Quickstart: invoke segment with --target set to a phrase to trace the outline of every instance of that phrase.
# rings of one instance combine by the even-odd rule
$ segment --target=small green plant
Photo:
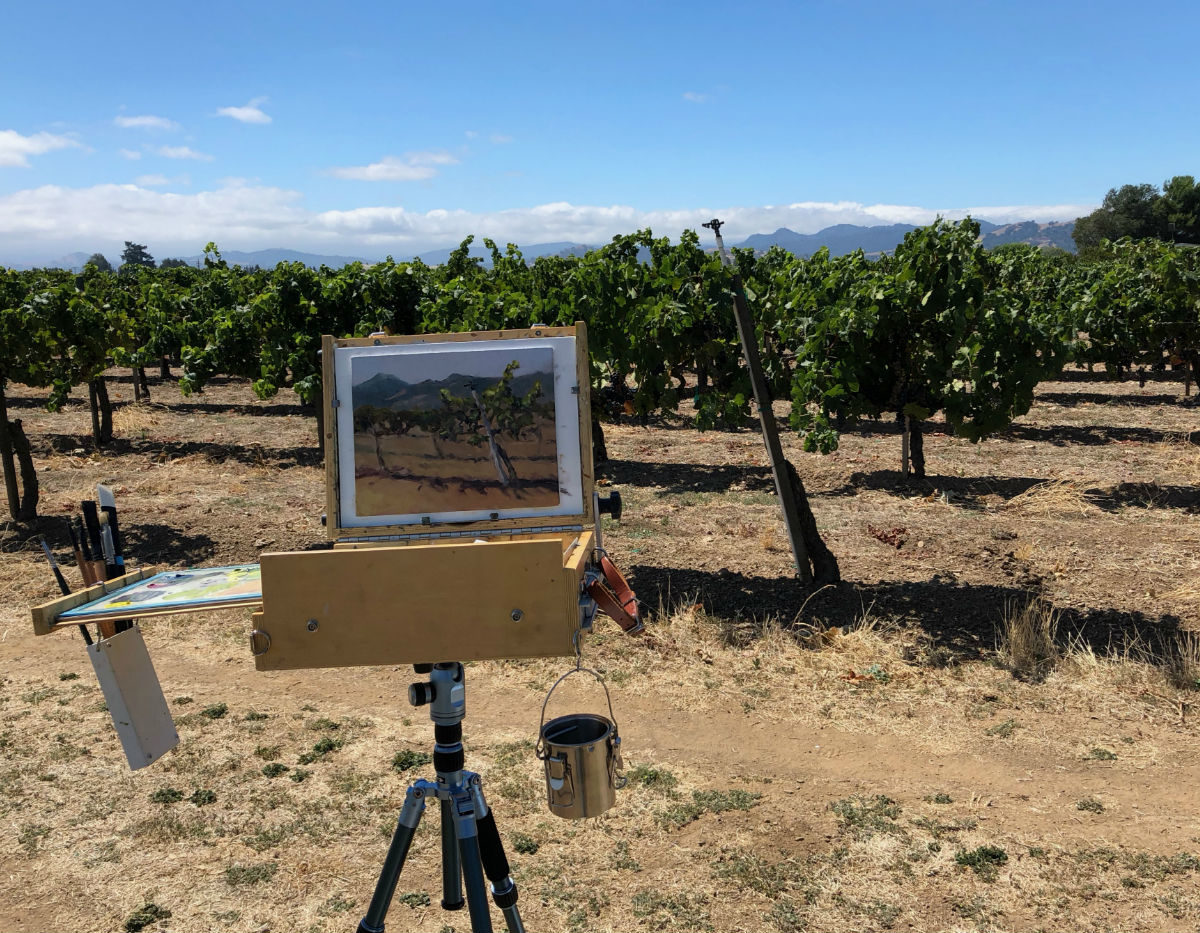
[[[895,822],[902,810],[896,801],[883,795],[868,797],[857,795],[830,803],[830,810],[838,817],[841,831],[849,833],[858,839],[867,839],[879,832],[903,836],[904,830]]]
[[[269,718],[269,714],[268,714],[252,710],[244,714],[243,721],[251,722],[264,720]]]
[[[1117,755],[1112,751],[1102,747],[1092,747],[1086,757],[1093,760],[1097,760],[1112,761],[1117,760]]]
[[[413,909],[420,907],[426,907],[430,905],[431,901],[430,895],[424,891],[406,893],[396,898],[398,902]]]
[[[335,731],[341,728],[339,723],[327,717],[321,717],[310,721],[306,724],[306,728],[313,731]]]
[[[641,866],[630,854],[630,848],[628,840],[618,840],[615,845],[612,857],[612,865],[614,869],[636,872],[641,871]]]
[[[43,824],[28,823],[23,825],[18,836],[18,842],[27,854],[31,856],[35,855],[42,839],[49,835],[50,827]]]
[[[970,869],[985,881],[994,881],[998,875],[999,867],[1009,861],[1006,851],[1002,848],[990,845],[983,845],[971,850],[959,849],[954,856],[955,861],[959,866]]]
[[[296,768],[289,776],[292,781],[298,783],[302,783],[311,775],[310,771],[300,768]]]
[[[152,902],[147,902],[141,907],[135,910],[124,923],[123,930],[127,933],[137,933],[160,920],[168,919],[173,915],[170,910]]]
[[[391,764],[392,769],[401,773],[429,764],[432,760],[431,754],[424,752],[418,752],[405,749],[396,753]]]
[[[181,706],[190,704],[194,702],[194,699],[190,696],[177,696],[173,702],[177,705]]]
[[[1104,812],[1105,808],[1102,802],[1097,798],[1093,796],[1089,796],[1081,799],[1076,802],[1076,810],[1091,812],[1098,814]]]
[[[64,672],[59,674],[59,681],[71,681],[79,679],[79,674],[75,672]]]
[[[662,792],[669,795],[677,787],[678,779],[670,771],[645,765],[639,765],[628,772],[627,776],[629,785],[637,785]]]
[[[319,916],[331,916],[338,913],[344,913],[354,908],[356,902],[346,898],[339,894],[335,894],[325,901],[323,905],[316,910]]]
[[[940,792],[932,795],[928,795],[923,798],[926,802],[938,804],[950,804],[954,802],[952,798],[948,793]]]
[[[631,905],[635,917],[650,920],[654,929],[683,929],[691,931],[711,931],[713,928],[703,895],[665,894],[651,889],[637,892],[632,896]]]
[[[985,730],[988,735],[1006,739],[1011,737],[1014,733],[1018,725],[1014,719],[1009,719]]]
[[[310,764],[322,759],[329,754],[340,749],[344,743],[342,739],[336,739],[326,736],[314,744],[311,751],[301,754],[298,759],[300,764]]]
[[[713,869],[714,877],[735,881],[739,888],[752,890],[774,900],[783,893],[798,886],[803,880],[803,874],[798,864],[789,860],[774,864],[753,853],[736,852],[722,859]]]
[[[659,813],[657,819],[660,825],[668,829],[676,829],[688,824],[707,812],[716,814],[732,810],[748,810],[757,804],[762,794],[735,789],[726,792],[714,790],[702,791],[693,791],[691,800],[676,803]]]
[[[282,750],[282,746],[277,745],[271,746],[257,746],[253,752],[256,756],[265,761],[274,761],[278,759]]]
[[[272,762],[263,766],[261,774],[269,778],[273,778],[281,775],[291,770],[288,766],[278,762]]]
[[[150,794],[149,798],[151,802],[167,805],[181,801],[184,797],[183,791],[169,786],[160,788]]]
[[[222,702],[204,708],[200,711],[200,715],[211,720],[215,720],[220,719],[226,716],[228,712],[228,707],[226,703]]]
[[[532,855],[538,851],[539,845],[532,837],[527,834],[519,832],[515,832],[510,837],[514,850],[519,853]]]
[[[243,865],[238,862],[226,867],[224,874],[226,883],[232,886],[247,886],[269,881],[273,878],[278,869],[278,862],[264,862],[248,865]]]
[[[197,789],[189,798],[190,802],[197,806],[203,806],[211,804],[217,800],[215,792],[209,789]]]

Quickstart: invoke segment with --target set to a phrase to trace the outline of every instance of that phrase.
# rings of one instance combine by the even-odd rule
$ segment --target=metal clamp
[[[256,657],[264,655],[269,651],[271,644],[271,638],[268,632],[257,629],[253,629],[250,634],[250,647],[252,656]],[[263,644],[260,651],[259,644],[260,638]]]

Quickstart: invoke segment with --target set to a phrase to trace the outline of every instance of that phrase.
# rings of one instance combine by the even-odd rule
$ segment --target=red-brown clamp
[[[628,634],[636,634],[643,631],[645,625],[640,618],[636,595],[615,565],[605,554],[601,552],[599,563],[602,576],[590,583],[587,590],[599,609],[609,616]]]

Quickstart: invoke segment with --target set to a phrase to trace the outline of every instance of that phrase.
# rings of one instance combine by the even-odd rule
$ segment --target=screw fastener
[[[515,609],[511,612],[511,616],[512,621],[517,622],[521,621],[524,615],[522,609]]]
[[[314,632],[318,630],[319,624],[316,619],[309,619],[306,626],[309,632]]]

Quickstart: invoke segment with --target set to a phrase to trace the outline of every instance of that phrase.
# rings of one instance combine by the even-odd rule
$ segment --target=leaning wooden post
[[[780,442],[772,405],[773,401],[762,368],[755,329],[745,300],[743,284],[726,250],[719,232],[722,221],[714,219],[702,225],[713,230],[722,263],[732,270],[733,295],[736,323],[759,414],[763,436],[771,462],[776,491],[782,507],[789,540],[795,563],[802,582],[811,584],[813,577],[809,554],[801,524],[800,510]]]

